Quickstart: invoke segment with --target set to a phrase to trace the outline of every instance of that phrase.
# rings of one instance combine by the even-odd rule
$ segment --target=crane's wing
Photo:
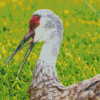
[[[79,94],[78,92],[77,100],[81,99],[80,100],[82,99],[80,98],[86,97],[86,99],[93,100],[100,100],[100,75],[96,75],[98,76],[95,76],[87,80],[85,80],[76,84],[79,85],[80,89]]]
[[[43,83],[36,85],[38,84],[34,84],[37,82],[33,79],[33,80],[28,90],[29,94],[31,92],[30,96],[30,100],[100,100],[100,75],[96,75],[98,76],[95,76],[91,78],[72,85],[67,87],[63,86],[60,82],[56,83],[58,82],[54,80],[50,80],[48,84],[46,85],[41,84]]]
[[[98,76],[95,76],[91,78],[80,82],[76,84],[75,85],[78,86],[77,89],[79,86],[79,90],[78,91],[74,91],[75,88],[75,86],[73,85],[71,86],[69,86],[69,90],[70,92],[71,90],[75,92],[73,92],[72,97],[76,100],[100,100],[100,75],[96,75]],[[72,86],[72,89],[70,89],[71,88]],[[69,98],[68,100],[70,100]]]

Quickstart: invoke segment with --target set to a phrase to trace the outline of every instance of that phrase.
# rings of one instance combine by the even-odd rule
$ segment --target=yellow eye
[[[36,20],[35,25],[36,26],[40,25],[39,24]]]

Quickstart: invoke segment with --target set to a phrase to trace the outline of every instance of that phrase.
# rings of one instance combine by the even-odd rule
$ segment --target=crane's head
[[[29,44],[30,44],[30,45],[25,57],[21,66],[21,68],[18,74],[19,74],[27,58],[33,47],[35,43],[39,41],[40,42],[44,41],[45,42],[52,38],[54,36],[54,32],[57,32],[58,31],[59,38],[60,36],[62,37],[63,32],[63,28],[61,20],[58,16],[51,11],[47,9],[40,9],[42,10],[37,10],[33,15],[29,22],[29,29],[28,31],[18,46],[11,56],[9,58],[5,64],[4,66],[6,66],[6,65],[11,59],[19,50],[25,46],[24,44],[32,37],[32,40],[25,45]],[[61,31],[62,31],[60,35],[59,32]]]

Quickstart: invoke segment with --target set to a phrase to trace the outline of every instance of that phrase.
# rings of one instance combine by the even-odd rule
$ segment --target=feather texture
[[[44,74],[43,69],[43,68],[42,66],[39,70],[37,75],[35,77],[35,73],[33,76],[33,79],[30,86],[28,90],[28,93],[30,93],[30,100],[88,100],[86,99],[91,100],[100,100],[100,75],[95,76],[87,80],[82,81],[76,84],[74,84],[70,86],[66,87],[61,84],[59,79],[55,72],[54,73],[52,69],[52,75],[50,76],[48,71],[48,74]],[[35,70],[41,66],[40,63],[41,65],[41,60],[39,60],[34,71],[34,73],[37,71]],[[50,66],[45,66],[48,67]],[[42,77],[39,76],[41,75]]]
[[[41,17],[40,21],[40,25],[41,27],[36,29],[36,34],[40,36],[41,33],[44,28],[43,34],[44,33],[46,33],[41,35],[41,39],[39,41],[45,40],[45,42],[42,48],[39,59],[35,67],[34,73],[33,75],[33,79],[30,86],[28,90],[28,93],[30,93],[30,100],[88,100],[100,100],[100,75],[95,76],[87,80],[85,80],[67,87],[66,87],[61,84],[56,72],[55,67],[58,54],[62,40],[63,34],[63,26],[60,18],[55,14],[51,11],[47,9],[42,9],[37,11],[32,15],[37,14]]]

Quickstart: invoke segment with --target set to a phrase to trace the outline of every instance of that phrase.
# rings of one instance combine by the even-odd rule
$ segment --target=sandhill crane
[[[44,41],[45,42],[43,46],[38,60],[34,70],[33,79],[29,88],[28,91],[30,94],[30,100],[88,100],[100,100],[100,75],[94,76],[94,77],[87,80],[85,80],[76,84],[66,87],[61,84],[56,72],[55,66],[58,54],[62,40],[63,36],[63,27],[61,19],[55,14],[51,11],[47,9],[42,9],[40,10],[36,10],[38,11],[34,12],[32,17],[29,23],[29,29],[28,31],[17,48],[10,57],[5,64],[6,67],[6,65],[10,60],[19,50],[24,47],[26,42],[31,36],[32,38],[32,40],[27,44],[30,44],[29,48],[24,59],[18,74],[19,74],[25,62],[35,43],[38,42]]]

